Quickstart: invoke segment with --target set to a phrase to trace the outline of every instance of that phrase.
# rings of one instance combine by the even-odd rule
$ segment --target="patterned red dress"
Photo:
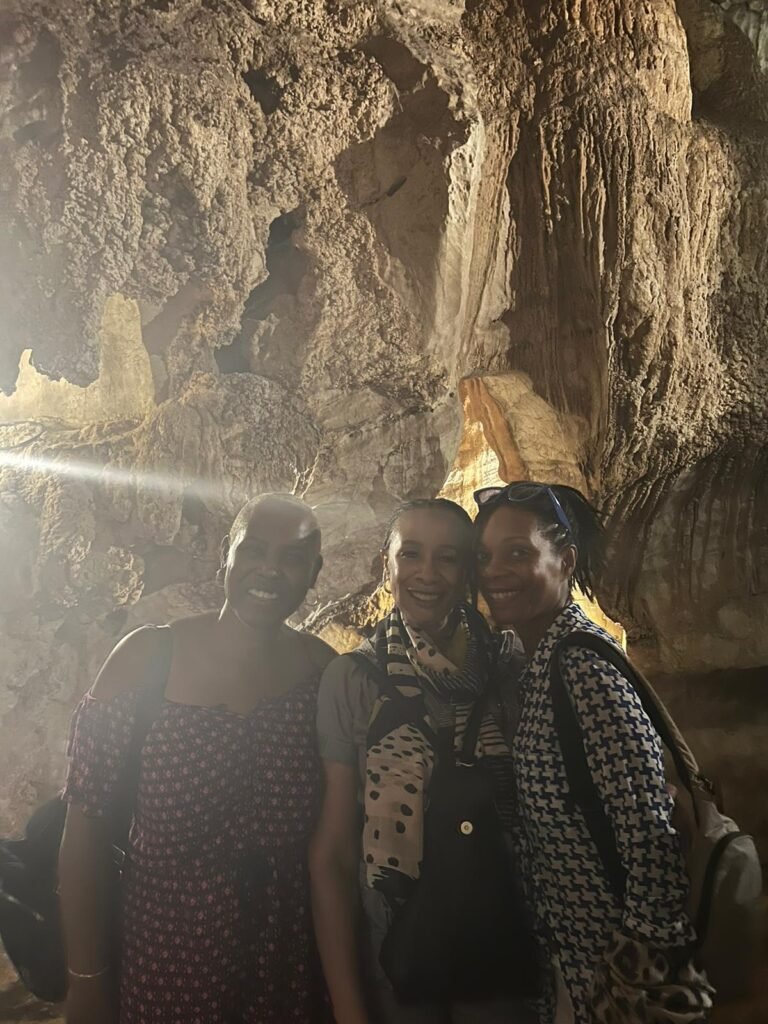
[[[122,889],[123,914],[120,977],[120,1024],[311,1024],[326,1019],[324,991],[312,933],[307,866],[307,844],[320,801],[320,771],[315,738],[316,680],[280,697],[262,701],[248,717],[224,710],[167,702],[145,740],[137,801]],[[75,711],[70,742],[70,766],[65,795],[91,815],[105,815],[120,788],[132,732],[136,694],[126,694],[103,702],[86,696]]]

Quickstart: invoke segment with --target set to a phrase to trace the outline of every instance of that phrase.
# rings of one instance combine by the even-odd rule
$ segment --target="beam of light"
[[[26,452],[11,451],[0,448],[0,468],[74,479],[110,487],[129,487],[151,492],[168,499],[191,495],[207,502],[226,505],[242,497],[233,481],[223,482],[196,477],[181,470],[177,474],[148,470],[130,469],[62,456],[58,457],[42,456]]]

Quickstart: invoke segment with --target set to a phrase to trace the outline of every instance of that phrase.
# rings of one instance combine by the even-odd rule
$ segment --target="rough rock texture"
[[[3,637],[0,725],[13,740],[0,748],[0,820],[12,825],[60,780],[68,713],[114,639],[133,624],[214,605],[217,546],[236,502],[259,489],[294,489],[319,506],[325,527],[327,563],[314,622],[328,629],[370,617],[380,525],[397,500],[446,488],[460,498],[490,475],[548,477],[585,487],[607,510],[616,542],[602,602],[627,628],[638,658],[694,693],[702,743],[733,790],[753,766],[768,698],[752,678],[768,661],[767,305],[768,301],[768,105],[764,15],[755,5],[686,0],[445,1],[199,0],[5,0],[0,11],[0,378],[8,395],[0,400],[0,631]],[[721,742],[725,694],[733,723],[753,722],[754,746]],[[768,824],[745,801],[744,816],[768,841]],[[462,440],[460,388],[469,426]]]

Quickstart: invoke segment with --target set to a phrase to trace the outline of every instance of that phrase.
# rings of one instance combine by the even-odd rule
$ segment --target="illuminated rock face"
[[[439,492],[454,465],[461,438],[460,380],[486,374],[462,387],[476,424],[461,443],[467,465],[481,436],[494,450],[481,472],[554,478],[583,486],[606,508],[616,540],[602,604],[624,624],[644,665],[678,674],[753,668],[768,664],[768,538],[765,311],[768,300],[765,22],[751,5],[702,0],[430,3],[167,0],[153,3],[26,0],[0,15],[0,260],[0,376],[8,394],[0,403],[2,553],[0,723],[18,738],[0,751],[0,815],[14,820],[59,780],[67,715],[116,636],[133,624],[213,606],[218,543],[237,501],[262,489],[295,489],[321,508],[328,562],[320,584],[325,618],[355,619],[372,587],[382,523],[398,499]],[[475,482],[454,472],[448,486],[460,498]],[[51,459],[71,464],[71,474],[49,474]]]

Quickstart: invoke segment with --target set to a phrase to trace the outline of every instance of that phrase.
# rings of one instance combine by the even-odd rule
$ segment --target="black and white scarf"
[[[466,653],[463,668],[458,668],[440,652],[431,639],[406,621],[398,609],[379,622],[368,650],[394,686],[388,693],[381,687],[373,708],[368,727],[364,803],[363,853],[368,886],[381,890],[390,900],[403,892],[408,880],[419,878],[423,848],[424,818],[430,780],[435,762],[438,730],[446,723],[434,720],[425,697],[426,692],[435,699],[429,704],[445,706],[454,734],[454,749],[460,751],[468,718],[475,703],[487,690],[491,668],[496,664],[496,643],[481,615],[467,605],[459,610],[457,628],[465,631]],[[497,783],[497,803],[503,823],[510,816],[512,797],[511,752],[491,702],[479,729],[475,753],[477,758],[489,758]]]

